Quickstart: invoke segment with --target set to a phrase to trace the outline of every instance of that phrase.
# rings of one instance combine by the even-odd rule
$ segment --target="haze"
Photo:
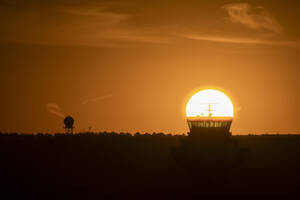
[[[0,25],[1,29],[0,46],[1,73],[0,86],[1,95],[0,104],[0,131],[19,132],[63,132],[63,116],[72,115],[75,119],[75,132],[86,131],[91,126],[93,131],[138,132],[160,132],[177,134],[186,133],[188,129],[184,112],[187,99],[194,90],[208,87],[223,90],[232,100],[237,112],[231,128],[233,134],[264,133],[300,133],[300,95],[299,91],[300,59],[300,51],[299,46],[300,30],[299,24],[300,2],[296,0],[274,1],[225,1],[218,0],[210,1],[188,0],[183,1],[167,0],[154,1],[122,0],[99,1],[93,0],[45,0],[41,1],[29,0],[0,0]]]

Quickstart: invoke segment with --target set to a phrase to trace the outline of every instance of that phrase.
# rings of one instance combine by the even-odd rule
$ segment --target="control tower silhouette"
[[[233,117],[225,117],[213,116],[213,108],[212,108],[215,103],[202,103],[207,105],[208,116],[203,116],[202,112],[200,116],[191,117],[187,117],[187,122],[190,130],[189,135],[190,136],[196,137],[211,136],[231,136],[231,133],[229,132]]]

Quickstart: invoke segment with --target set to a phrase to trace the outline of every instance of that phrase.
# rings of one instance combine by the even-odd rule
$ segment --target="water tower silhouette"
[[[73,127],[74,123],[74,119],[70,116],[66,116],[68,117],[65,117],[64,122],[65,133],[68,134],[73,134],[73,130],[74,126]]]
[[[187,105],[187,121],[190,131],[189,135],[192,136],[202,136],[200,137],[206,136],[210,137],[219,136],[231,136],[230,129],[233,118],[233,106],[230,99],[223,93],[216,90],[202,90],[194,95],[189,101]]]

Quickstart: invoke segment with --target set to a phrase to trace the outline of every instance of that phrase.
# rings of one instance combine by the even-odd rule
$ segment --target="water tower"
[[[74,124],[74,120],[71,116],[67,116],[66,118],[65,116],[64,123],[65,133],[68,134],[73,134]]]
[[[230,129],[233,118],[233,105],[230,99],[223,93],[217,90],[213,90],[209,89],[210,90],[203,90],[199,92],[192,96],[187,104],[186,109],[187,122],[190,130],[189,136],[231,136]]]

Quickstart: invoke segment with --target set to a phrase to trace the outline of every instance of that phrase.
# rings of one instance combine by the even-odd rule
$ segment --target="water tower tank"
[[[74,125],[74,121],[73,117],[69,116],[67,116],[66,118],[65,116],[64,123],[65,132],[68,134],[73,134],[73,130],[74,126],[72,125]]]

